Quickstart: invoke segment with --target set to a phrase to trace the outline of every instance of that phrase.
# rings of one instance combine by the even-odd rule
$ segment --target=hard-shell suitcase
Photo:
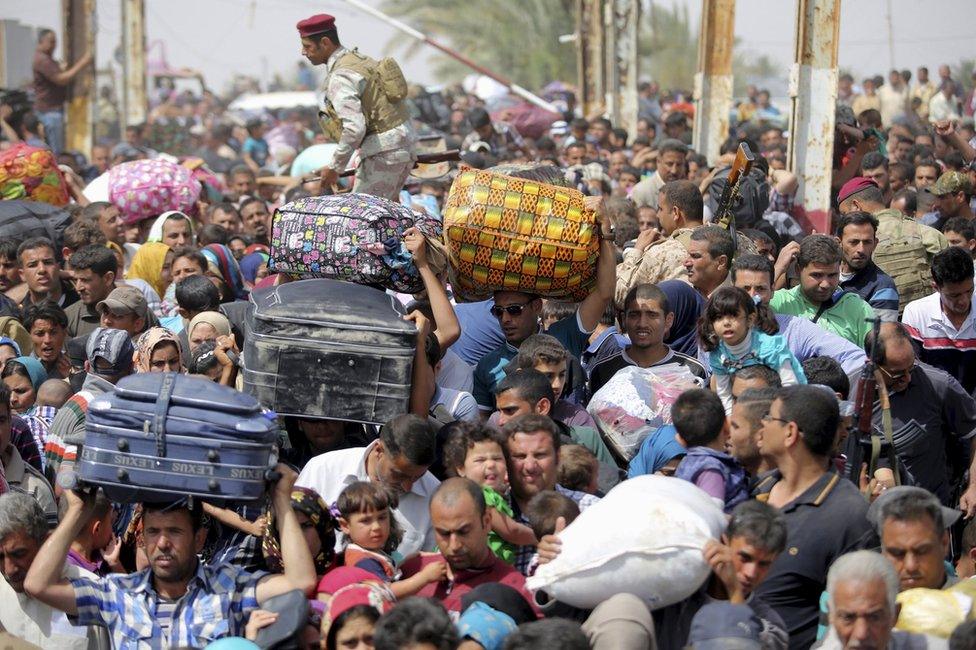
[[[193,495],[214,502],[247,502],[261,499],[277,459],[276,444],[279,434],[275,413],[264,411],[253,397],[202,378],[170,373],[140,373],[123,378],[112,391],[99,396],[90,403],[87,415],[85,440],[79,458],[78,474],[82,481],[101,486],[111,500],[118,502],[154,501],[160,502]]]
[[[413,361],[416,348],[416,327],[403,319],[404,309],[394,297],[371,287],[327,279],[307,279],[252,292],[253,310],[247,316],[243,365],[244,390],[254,396],[265,406],[281,414],[379,424],[408,411]]]

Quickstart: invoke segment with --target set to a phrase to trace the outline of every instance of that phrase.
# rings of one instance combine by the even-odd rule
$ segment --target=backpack
[[[899,294],[899,311],[903,311],[906,304],[912,301],[926,296],[932,293],[931,274],[927,251],[918,226],[915,222],[902,218],[898,223],[892,224],[886,218],[878,216],[883,220],[877,230],[878,243],[872,257],[875,264],[893,279]]]
[[[764,173],[758,167],[753,167],[747,176],[742,177],[739,186],[740,195],[734,206],[734,211],[737,230],[755,228],[763,222],[762,217],[769,205],[770,185]],[[711,211],[715,215],[730,172],[732,168],[728,167],[718,171],[708,188],[708,194],[705,198]]]

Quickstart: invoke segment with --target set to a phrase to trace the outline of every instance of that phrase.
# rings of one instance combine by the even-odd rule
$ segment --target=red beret
[[[316,14],[297,23],[297,28],[301,37],[306,37],[321,33],[335,29],[335,17],[328,14]]]
[[[843,185],[838,195],[838,204],[844,201],[852,195],[870,187],[879,187],[875,181],[866,177],[854,177]]]

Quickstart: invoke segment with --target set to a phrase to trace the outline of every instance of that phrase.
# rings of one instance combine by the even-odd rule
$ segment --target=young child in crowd
[[[415,594],[428,584],[443,579],[446,574],[446,564],[442,562],[432,563],[410,578],[399,580],[401,573],[398,569],[395,551],[403,534],[394,517],[393,510],[397,504],[396,496],[378,484],[360,481],[348,485],[339,495],[336,505],[339,512],[338,523],[347,543],[343,553],[343,565],[357,567],[375,575],[380,579],[390,584],[391,589],[398,599]]]
[[[537,370],[549,379],[556,400],[549,414],[551,418],[572,427],[577,426],[598,428],[593,419],[584,408],[567,398],[573,393],[572,386],[566,387],[572,373],[570,366],[574,360],[559,340],[549,334],[535,334],[528,337],[519,347],[519,352],[505,369],[506,375],[519,370],[532,369]],[[577,374],[582,374],[582,367],[575,363]]]
[[[725,451],[729,435],[729,429],[722,402],[716,394],[706,389],[692,389],[681,394],[672,406],[671,415],[679,442],[689,450],[678,466],[674,476],[693,483],[711,496],[724,504],[724,509],[728,514],[737,505],[749,498],[748,479],[744,469]]]
[[[556,534],[558,521],[561,517],[565,526],[571,524],[580,514],[579,506],[571,498],[552,490],[546,490],[535,495],[528,504],[524,514],[530,523],[534,535],[541,540],[544,536]],[[533,575],[538,566],[538,559],[535,555],[527,568],[527,575]]]
[[[598,491],[598,484],[599,462],[595,455],[582,445],[572,444],[570,445],[562,445],[559,450],[559,457],[557,469],[557,483],[568,489],[595,495]]]
[[[722,401],[726,414],[730,416],[733,402],[731,387],[733,375],[740,369],[753,365],[766,365],[778,372],[783,386],[807,383],[800,363],[791,352],[785,339],[778,334],[778,324],[772,311],[766,306],[756,302],[742,289],[735,287],[722,287],[715,291],[708,300],[703,316],[699,321],[698,329],[701,348],[709,353],[709,363],[712,373],[712,386]]]
[[[269,145],[264,138],[265,127],[260,119],[253,119],[248,121],[246,127],[248,135],[242,149],[242,157],[249,168],[255,173],[266,164],[270,153]]]
[[[488,540],[489,546],[497,557],[511,564],[515,561],[516,547],[521,545],[532,546],[537,545],[537,539],[530,528],[515,521],[513,511],[504,496],[508,490],[508,481],[503,435],[492,427],[479,424],[459,423],[449,435],[444,448],[444,459],[445,469],[448,474],[467,478],[477,483],[482,487],[491,518],[491,530]]]

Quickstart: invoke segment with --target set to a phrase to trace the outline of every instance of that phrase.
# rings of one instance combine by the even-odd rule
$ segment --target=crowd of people
[[[579,116],[569,91],[560,90],[566,113],[522,134],[509,110],[492,111],[472,94],[412,94],[396,147],[429,133],[460,149],[463,164],[572,187],[593,198],[600,242],[593,290],[577,304],[516,291],[498,291],[486,302],[459,302],[431,266],[426,238],[413,229],[403,239],[426,290],[397,297],[418,329],[415,379],[408,412],[376,425],[294,416],[282,417],[278,474],[264,505],[217,505],[186,497],[169,503],[114,503],[98,490],[70,490],[90,404],[132,373],[186,373],[241,390],[239,356],[249,343],[243,317],[251,293],[291,280],[269,268],[275,209],[319,192],[369,191],[364,173],[399,175],[390,143],[360,124],[361,168],[354,185],[338,176],[356,149],[315,131],[314,116],[296,111],[239,116],[216,97],[161,94],[148,124],[126,127],[118,141],[100,139],[89,153],[65,150],[64,92],[91,57],[64,66],[54,61],[55,34],[42,29],[34,62],[34,108],[0,104],[1,151],[21,142],[54,151],[71,191],[70,221],[59,237],[0,238],[0,621],[5,647],[81,648],[276,647],[455,649],[976,648],[976,626],[943,601],[933,617],[961,622],[940,637],[897,625],[904,591],[957,589],[976,574],[976,482],[976,313],[974,309],[976,139],[973,95],[942,66],[936,84],[924,68],[862,80],[839,78],[830,233],[812,233],[795,201],[798,171],[785,169],[790,136],[767,91],[750,88],[717,161],[691,149],[692,105],[642,82],[635,136],[602,116]],[[664,608],[623,592],[586,611],[526,588],[526,578],[561,555],[561,531],[620,483],[650,473],[694,483],[727,513],[727,529],[701,549],[711,573],[690,597]],[[696,384],[674,399],[669,424],[648,432],[631,459],[616,446],[586,405],[623,370],[686,371]],[[151,158],[200,160],[209,172],[194,208],[134,219],[112,201],[89,201],[84,186],[119,164]],[[334,26],[321,37],[320,20],[299,28],[308,60],[331,70],[327,88],[350,93],[365,72],[332,70],[342,52]],[[391,196],[438,218],[450,191],[453,169],[441,177],[401,179]],[[732,207],[719,203],[739,143],[759,154]],[[319,183],[306,183],[296,158],[310,146],[339,144]],[[860,404],[869,355],[877,367],[877,398]],[[720,211],[734,210],[738,233],[717,224]]]

